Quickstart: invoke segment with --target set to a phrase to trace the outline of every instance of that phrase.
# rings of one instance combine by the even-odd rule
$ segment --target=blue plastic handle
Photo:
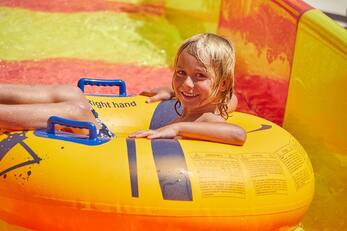
[[[55,125],[57,124],[62,125],[68,127],[78,128],[83,129],[88,129],[89,131],[89,139],[94,140],[97,138],[97,130],[95,125],[91,122],[77,121],[63,118],[55,116],[53,116],[49,118],[47,122],[47,127],[46,131],[48,135],[49,134],[55,135]]]
[[[84,93],[84,89],[85,85],[98,86],[118,86],[119,88],[119,96],[127,96],[126,91],[126,86],[124,81],[122,80],[111,80],[99,79],[81,78],[78,82],[78,86]]]

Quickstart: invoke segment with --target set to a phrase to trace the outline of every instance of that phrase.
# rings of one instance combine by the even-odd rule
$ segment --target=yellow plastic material
[[[329,20],[327,16],[317,10],[312,10],[303,15],[299,23],[294,61],[292,70],[290,86],[286,110],[285,127],[295,128],[299,136],[311,136],[321,140],[321,145],[329,145],[331,149],[340,150],[347,154],[346,137],[345,132],[347,129],[346,117],[347,113],[347,93],[346,89],[347,83],[347,32],[342,28],[333,22]],[[320,26],[324,22],[325,27]],[[299,120],[302,124],[298,126]]]
[[[346,230],[346,211],[347,203],[345,199],[347,192],[347,153],[346,136],[347,124],[346,120],[347,116],[347,31],[338,25],[318,10],[313,10],[303,14],[298,27],[294,61],[292,69],[284,126],[289,131],[299,140],[308,152],[316,174],[316,195],[311,208],[303,224],[307,230]]]
[[[99,116],[111,131],[113,131],[118,134],[128,134],[143,129],[149,128],[151,119],[157,104],[149,104],[145,102],[147,98],[142,96],[132,97],[115,98],[98,96],[86,96],[89,100],[90,105],[97,111]],[[129,115],[133,115],[135,118],[129,118]]]
[[[170,140],[127,139],[127,133],[139,129],[149,129],[153,115],[160,112],[164,117],[168,111],[158,111],[158,103],[146,104],[144,96],[124,97],[119,98],[96,96],[88,96],[92,106],[98,111],[100,117],[117,134],[115,138],[101,145],[91,146],[49,138],[38,137],[32,132],[4,134],[0,136],[0,144],[2,148],[0,155],[0,218],[8,223],[36,230],[133,230],[286,230],[297,225],[303,217],[311,202],[314,191],[314,177],[312,167],[305,151],[293,136],[277,125],[261,118],[242,113],[232,113],[228,121],[244,127],[249,134],[244,147],[193,140]]]

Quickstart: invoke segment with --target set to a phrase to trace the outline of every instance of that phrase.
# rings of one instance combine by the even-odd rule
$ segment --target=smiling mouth
[[[181,93],[184,97],[191,98],[198,96],[199,95],[195,93],[181,92]]]

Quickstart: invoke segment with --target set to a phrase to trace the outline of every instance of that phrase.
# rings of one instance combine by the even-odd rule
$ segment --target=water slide
[[[347,230],[346,218],[347,204],[345,198],[347,191],[347,153],[345,132],[347,128],[346,118],[347,110],[347,32],[318,10],[299,0],[197,0],[193,1],[173,0],[103,0],[81,1],[54,0],[50,1],[36,0],[21,1],[17,0],[1,0],[0,5],[0,83],[38,83],[51,84],[56,83],[75,84],[80,77],[117,78],[126,80],[129,94],[137,94],[145,89],[170,84],[172,72],[171,67],[176,49],[184,39],[196,33],[211,32],[226,36],[234,42],[237,50],[237,58],[235,82],[236,91],[239,101],[238,111],[254,114],[272,121],[282,126],[296,137],[307,151],[312,162],[316,180],[316,193],[310,209],[302,222],[305,230]],[[0,222],[0,230],[17,230],[13,226]]]

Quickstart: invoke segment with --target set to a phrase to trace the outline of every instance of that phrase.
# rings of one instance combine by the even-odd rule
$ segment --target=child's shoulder
[[[204,113],[195,121],[198,122],[225,122],[225,120],[221,115],[209,112],[205,113]]]

